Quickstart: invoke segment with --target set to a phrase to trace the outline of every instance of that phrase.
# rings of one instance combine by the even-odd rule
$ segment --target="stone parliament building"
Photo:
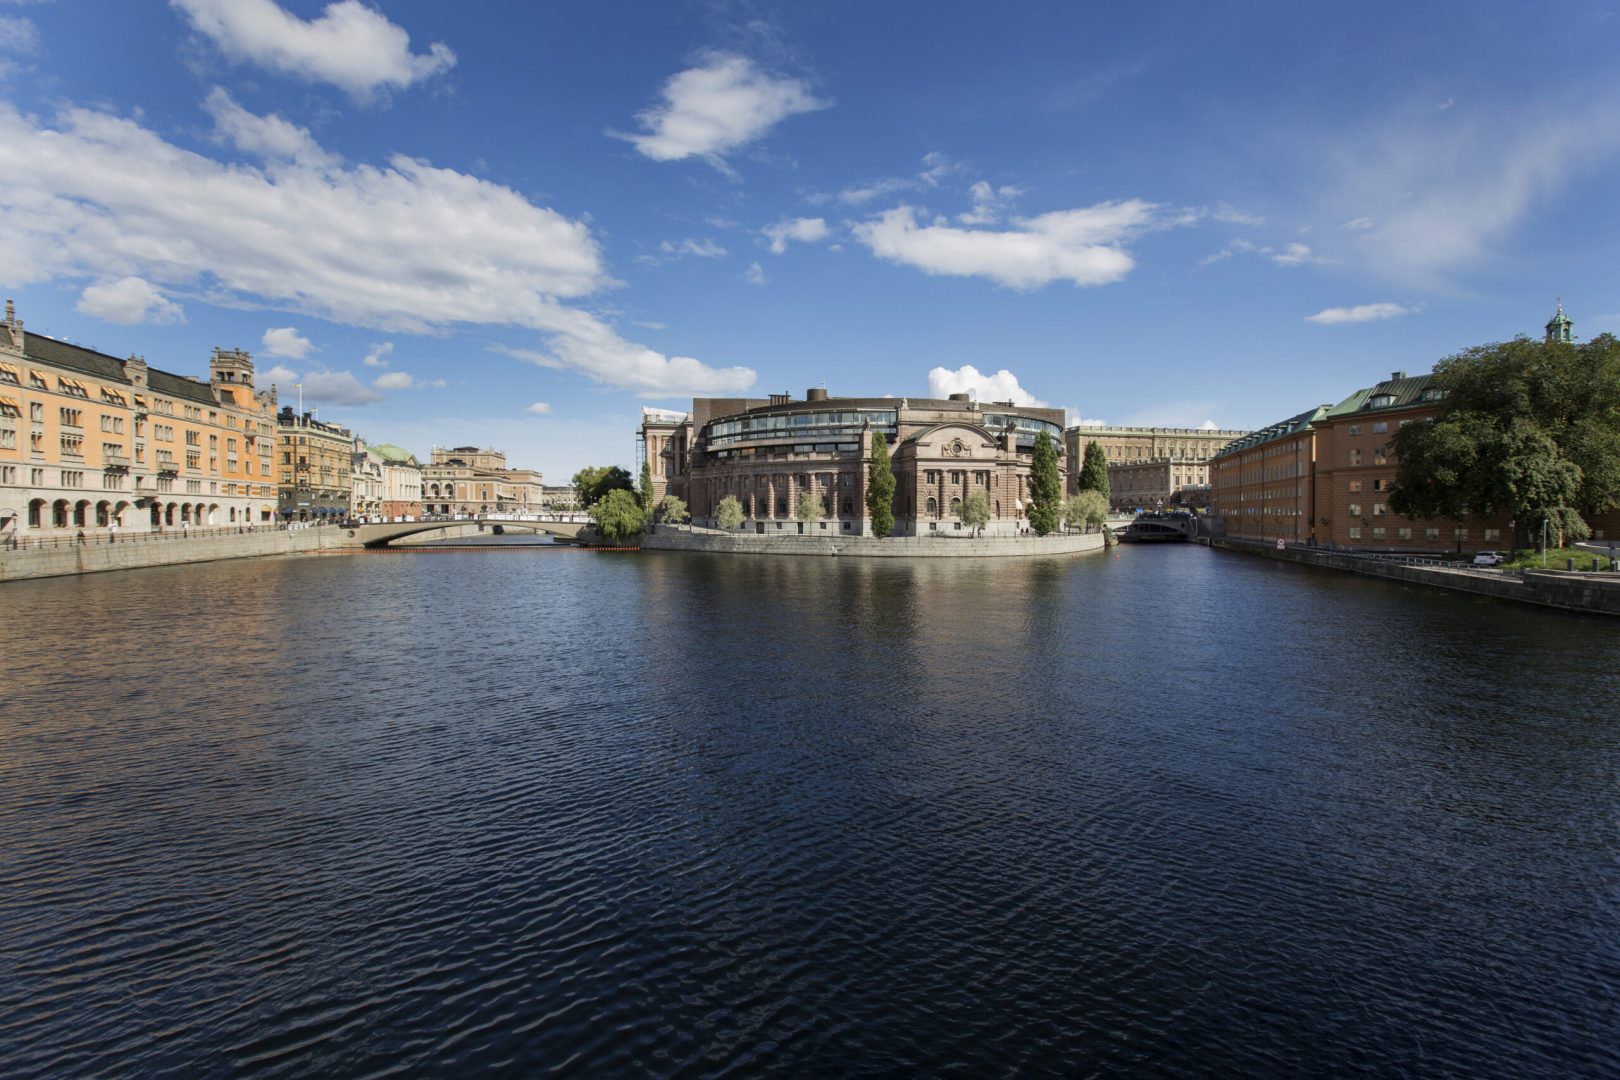
[[[1026,524],[1032,451],[1038,434],[1050,436],[1061,474],[1066,472],[1062,410],[973,401],[966,393],[939,399],[829,397],[825,389],[811,388],[802,401],[783,393],[764,399],[698,398],[687,415],[645,408],[639,438],[639,455],[652,466],[654,498],[672,494],[686,501],[694,521],[711,521],[721,500],[732,495],[743,505],[743,530],[757,533],[831,531],[852,535],[872,535],[866,495],[874,434],[884,434],[896,482],[893,535],[914,536],[967,531],[959,519],[963,502],[973,491],[985,492],[992,512],[986,534],[1013,535]],[[821,495],[827,519],[805,523],[796,517],[799,495],[807,490]]]

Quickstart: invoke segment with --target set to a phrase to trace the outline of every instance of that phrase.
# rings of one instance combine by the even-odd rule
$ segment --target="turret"
[[[210,381],[214,386],[243,386],[252,391],[254,367],[249,352],[239,349],[224,349],[215,346],[210,361]]]
[[[1572,328],[1572,321],[1565,315],[1560,298],[1558,302],[1556,312],[1546,325],[1546,343],[1572,343],[1573,339]]]

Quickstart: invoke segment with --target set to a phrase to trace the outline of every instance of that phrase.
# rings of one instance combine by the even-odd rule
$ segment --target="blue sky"
[[[958,389],[1069,408],[1071,421],[1256,427],[1474,344],[1539,331],[1561,296],[1581,338],[1620,329],[1620,3],[1146,4],[589,3],[249,0],[0,0],[0,282],[32,329],[181,372],[203,372],[212,345],[247,347],[282,393],[378,442],[495,445],[559,483],[584,464],[631,461],[640,406],[679,407],[695,393],[929,394]]]

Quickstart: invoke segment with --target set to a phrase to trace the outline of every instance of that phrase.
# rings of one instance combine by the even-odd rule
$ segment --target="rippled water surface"
[[[906,562],[592,553],[536,548],[248,561],[0,585],[0,1072],[15,1075],[455,1075],[488,1067],[585,1075],[1219,1074],[1612,1075],[1620,1071],[1620,634],[1613,624],[1184,547],[1055,560]]]

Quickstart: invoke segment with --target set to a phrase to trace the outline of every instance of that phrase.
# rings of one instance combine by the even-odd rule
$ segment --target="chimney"
[[[1391,381],[1397,381],[1407,379],[1407,373],[1403,371],[1393,371],[1391,377]]]
[[[806,392],[806,401],[811,402],[826,401],[828,398],[828,391],[824,388],[809,388]]]
[[[971,400],[970,395],[964,391],[957,393],[951,393],[948,400],[955,402],[967,402]]]

